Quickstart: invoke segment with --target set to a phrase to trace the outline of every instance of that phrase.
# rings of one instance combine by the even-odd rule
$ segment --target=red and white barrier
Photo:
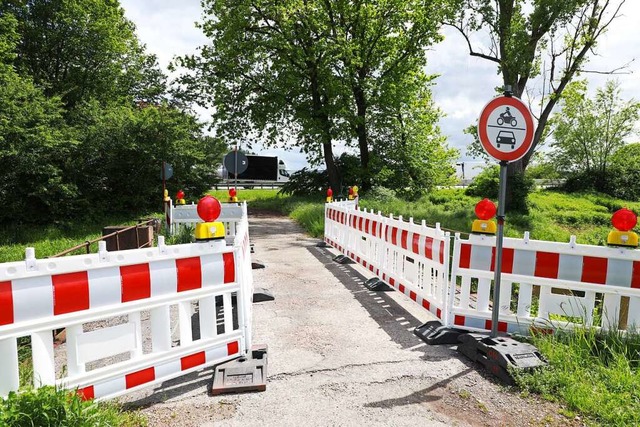
[[[488,235],[472,234],[466,241],[457,234],[454,241],[451,271],[449,275],[450,236],[439,229],[413,223],[360,210],[341,201],[325,205],[325,241],[440,318],[446,326],[478,331],[491,331],[492,321],[491,293],[493,287],[496,237]],[[504,245],[498,331],[528,333],[531,326],[547,329],[585,325],[611,329],[640,327],[640,251],[629,248],[603,247],[577,244],[572,236],[570,243],[561,243],[531,240],[526,232],[523,239],[504,238]]]
[[[176,234],[180,226],[188,225],[195,226],[195,224],[202,221],[197,212],[197,205],[192,203],[188,205],[174,205],[171,199],[165,203],[165,220],[167,229],[169,234]],[[245,201],[241,203],[221,203],[222,209],[220,215],[216,221],[222,222],[225,227],[227,243],[232,243],[236,234],[236,228],[243,217],[247,215],[247,206]]]
[[[622,297],[629,297],[629,307],[626,324],[630,326],[640,324],[640,252],[629,248],[613,248],[577,244],[574,237],[569,243],[561,243],[530,240],[526,234],[524,239],[505,238],[504,242],[500,307],[500,323],[498,329],[505,332],[527,332],[531,325],[544,328],[583,325],[602,327],[606,329],[617,329],[622,318]],[[491,316],[489,301],[495,263],[495,236],[470,235],[466,241],[456,234],[451,282],[453,291],[456,281],[460,281],[461,285],[456,291],[456,297],[452,308],[453,326],[477,330],[491,330]],[[477,282],[477,292],[472,292],[471,281]],[[598,301],[603,301],[597,312]]]
[[[102,399],[114,397],[134,389],[159,383],[191,371],[222,362],[247,353],[251,346],[251,310],[252,286],[250,252],[248,248],[248,222],[245,214],[239,223],[233,246],[227,246],[223,241],[167,246],[161,236],[156,248],[108,252],[103,241],[97,254],[51,259],[36,259],[32,248],[28,249],[26,261],[0,264],[0,364],[2,368],[0,395],[19,389],[20,366],[18,362],[17,339],[30,336],[33,361],[33,381],[35,386],[50,385],[79,389],[84,396]],[[54,351],[53,330],[66,329],[66,352]]]
[[[449,234],[442,231],[439,227],[433,228],[427,227],[425,223],[415,225],[412,220],[405,222],[401,217],[396,219],[358,209],[351,204],[336,202],[325,205],[325,241],[378,276],[384,281],[441,319],[446,323],[449,261]]]

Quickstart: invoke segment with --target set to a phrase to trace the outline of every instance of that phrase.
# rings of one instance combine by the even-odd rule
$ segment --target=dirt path
[[[276,301],[254,304],[254,342],[268,344],[269,378],[267,392],[208,397],[206,389],[212,373],[212,368],[166,383],[161,387],[128,397],[128,401],[148,415],[151,426],[251,426],[255,425],[276,426],[359,426],[364,425],[397,426],[421,425],[428,426],[549,426],[580,425],[579,421],[563,418],[557,405],[519,397],[478,372],[478,367],[459,356],[453,347],[426,345],[411,333],[414,327],[431,318],[429,314],[397,292],[372,293],[362,286],[367,273],[352,265],[342,266],[331,262],[334,251],[314,246],[319,240],[308,238],[290,219],[269,215],[251,215],[251,237],[256,249],[254,259],[266,264],[266,269],[254,270],[255,285],[272,290]]]

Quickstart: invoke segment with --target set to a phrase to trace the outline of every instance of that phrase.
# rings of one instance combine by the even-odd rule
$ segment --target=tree
[[[556,113],[550,121],[553,131],[551,159],[559,171],[574,177],[581,176],[586,178],[582,182],[599,191],[607,191],[609,178],[609,168],[613,154],[623,146],[626,139],[634,133],[634,127],[640,112],[640,103],[633,101],[622,101],[619,84],[609,80],[604,87],[598,89],[593,99],[587,97],[587,83],[585,79],[569,84],[564,92],[560,112]]]
[[[631,201],[637,201],[640,197],[640,169],[638,166],[640,163],[640,143],[633,143],[626,145],[615,152],[611,159],[609,171],[610,172],[608,185],[610,186],[607,192],[621,199]]]
[[[329,1],[324,2],[332,40],[338,53],[335,68],[349,90],[351,99],[343,101],[347,106],[351,103],[353,107],[345,109],[347,121],[356,137],[356,144],[360,157],[362,169],[362,189],[368,189],[371,176],[369,168],[370,150],[374,147],[388,151],[389,139],[382,145],[376,145],[371,139],[371,132],[402,132],[402,121],[385,120],[386,116],[398,117],[399,113],[397,105],[409,106],[416,93],[423,95],[428,80],[423,71],[426,64],[425,48],[441,40],[439,32],[440,23],[444,18],[453,16],[448,1],[430,2],[411,0],[396,0],[381,2],[338,2],[334,5]],[[376,129],[382,123],[386,128]],[[432,103],[422,104],[421,113],[424,107]],[[417,80],[425,85],[415,85]],[[404,149],[401,144],[397,149]]]
[[[67,109],[71,109],[83,100],[94,98],[104,103],[123,97],[139,96],[142,101],[158,100],[159,93],[165,93],[164,79],[153,56],[146,55],[135,34],[135,25],[125,18],[124,13],[117,0],[5,0],[0,7],[0,13],[11,13],[18,19],[20,40],[17,46],[17,54],[14,62],[19,73],[24,76],[30,76],[36,84],[44,89],[45,96],[61,96]]]
[[[540,111],[531,149],[522,159],[509,164],[508,176],[522,175],[538,145],[543,141],[550,115],[570,81],[579,73],[586,71],[584,67],[589,55],[597,46],[597,41],[619,15],[624,0],[615,3],[609,0],[567,0],[563,1],[549,0],[528,1],[520,0],[460,0],[457,20],[448,23],[464,36],[471,56],[478,57],[495,63],[501,76],[505,87],[510,87],[514,96],[521,98],[526,95],[534,96],[530,86],[531,81],[541,74],[541,66],[544,54],[548,54],[547,67],[542,74],[545,84],[540,103]],[[473,44],[473,34],[479,31],[488,31],[489,48],[479,51]],[[512,191],[507,191],[507,206],[512,205]],[[525,206],[524,201],[514,201],[518,206]]]
[[[367,188],[370,178],[369,163],[372,127],[379,123],[394,124],[398,122],[377,120],[375,116],[382,116],[392,111],[395,115],[402,98],[414,96],[415,86],[400,87],[406,74],[419,74],[425,63],[424,47],[438,39],[437,24],[445,14],[444,2],[422,2],[416,1],[356,2],[316,0],[303,2],[293,0],[281,1],[263,0],[227,2],[220,0],[205,0],[203,4],[207,18],[200,26],[211,41],[211,45],[200,47],[200,55],[181,58],[177,63],[190,71],[179,80],[186,89],[186,98],[215,106],[214,120],[217,130],[227,139],[239,139],[250,133],[266,138],[269,143],[298,144],[313,164],[324,158],[331,186],[339,192],[340,177],[333,153],[333,143],[337,141],[356,146],[360,154],[363,185]],[[391,98],[391,94],[400,99],[388,108],[381,100]]]
[[[47,98],[28,77],[22,77],[16,73],[12,64],[15,59],[15,49],[19,39],[17,31],[18,21],[10,14],[0,14],[0,162],[3,166],[0,170],[0,203],[3,207],[0,217],[0,222],[10,220],[15,223],[25,220],[45,222],[64,214],[64,202],[76,196],[75,187],[64,174],[75,144],[62,117],[62,105],[58,97]]]

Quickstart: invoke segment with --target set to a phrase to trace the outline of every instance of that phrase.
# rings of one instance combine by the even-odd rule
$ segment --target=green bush
[[[16,427],[31,427],[38,426],[61,427],[106,427],[121,426],[130,427],[147,425],[146,419],[137,413],[125,412],[117,405],[112,403],[98,403],[83,400],[80,396],[72,391],[56,389],[48,386],[35,389],[27,389],[19,393],[11,392],[6,399],[0,399],[0,425]]]
[[[469,196],[474,196],[482,198],[487,198],[497,200],[499,188],[499,176],[500,170],[499,166],[492,166],[483,169],[481,173],[477,175],[469,186],[465,189],[465,194]]]

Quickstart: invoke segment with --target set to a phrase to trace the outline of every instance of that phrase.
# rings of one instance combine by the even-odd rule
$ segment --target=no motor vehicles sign
[[[483,109],[478,124],[478,136],[483,147],[489,155],[500,161],[514,161],[523,157],[530,148],[533,140],[534,128],[533,117],[526,105],[517,98],[505,96],[499,96],[490,101]]]

